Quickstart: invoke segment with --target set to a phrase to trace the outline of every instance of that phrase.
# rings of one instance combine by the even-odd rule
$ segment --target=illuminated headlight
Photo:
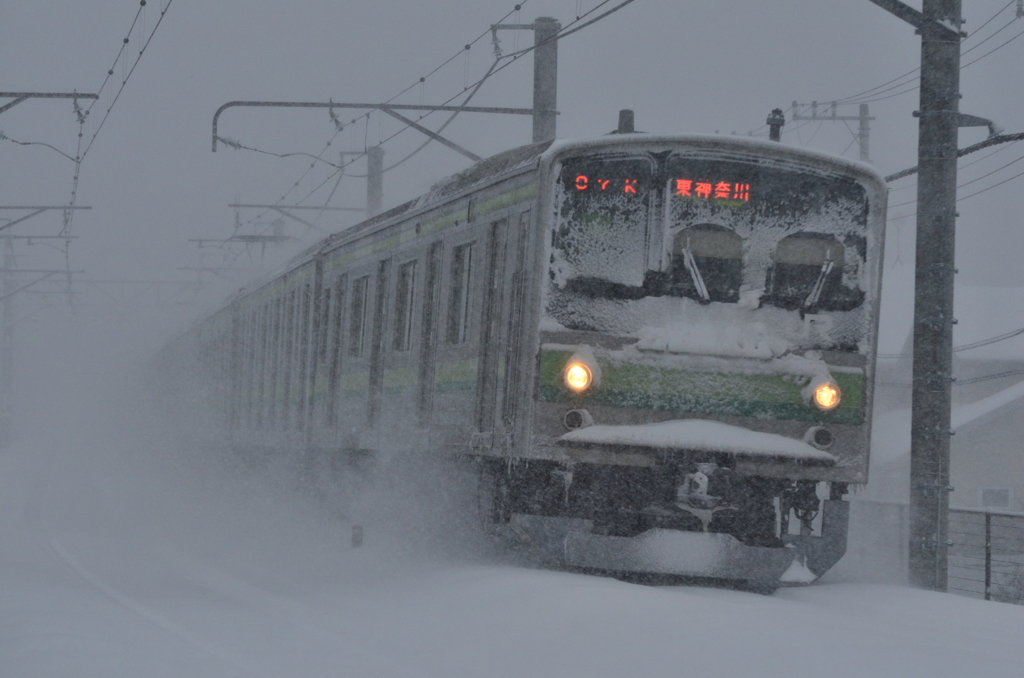
[[[589,388],[593,381],[593,374],[590,368],[586,364],[578,362],[571,362],[566,368],[563,374],[564,382],[569,389],[575,392],[580,393]]]
[[[837,384],[830,380],[815,387],[812,395],[812,399],[815,405],[820,409],[824,411],[829,411],[834,409],[840,404],[841,398],[841,391]]]

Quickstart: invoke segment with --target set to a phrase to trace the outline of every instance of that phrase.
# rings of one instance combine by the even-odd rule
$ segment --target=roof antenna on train
[[[772,110],[771,114],[767,119],[766,123],[770,128],[769,140],[779,142],[781,141],[781,129],[785,123],[784,115],[782,109],[777,108]]]
[[[617,129],[608,134],[631,134],[637,132],[634,127],[634,111],[629,109],[621,109],[619,113],[618,125]]]
[[[634,111],[629,109],[621,109],[619,113],[617,133],[621,134],[634,132]]]

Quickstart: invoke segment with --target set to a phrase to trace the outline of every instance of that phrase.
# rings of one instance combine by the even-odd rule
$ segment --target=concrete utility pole
[[[534,66],[533,123],[533,143],[553,140],[556,135],[557,87],[557,66],[558,60],[557,37],[562,25],[553,17],[538,17],[532,26],[535,39]]]
[[[954,263],[959,112],[959,93],[961,0],[923,0],[921,13],[897,0],[870,0],[915,26],[922,38],[921,53],[917,213],[911,447],[909,573],[912,585],[943,592],[947,585],[947,557],[950,436]]]
[[[384,150],[380,145],[367,148],[367,216],[372,217],[381,212],[383,203],[383,172]]]
[[[856,137],[859,144],[860,155],[859,159],[864,162],[870,162],[869,147],[869,136],[870,130],[869,121],[876,119],[870,116],[868,104],[860,104],[858,116],[843,116],[837,115],[837,102],[830,102],[830,113],[823,115],[818,114],[818,101],[810,104],[812,112],[810,116],[801,115],[797,112],[800,105],[806,105],[793,101],[793,113],[792,120],[797,121],[857,121],[859,125]]]
[[[910,527],[910,580],[913,585],[944,592],[947,584],[947,557],[951,415],[952,349],[958,140],[961,0],[924,0],[922,13],[932,23],[921,28],[922,40],[917,209],[911,450]],[[939,20],[953,25],[954,31],[938,24]]]

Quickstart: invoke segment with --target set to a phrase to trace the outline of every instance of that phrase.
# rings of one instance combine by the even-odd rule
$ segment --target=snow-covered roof
[[[911,409],[901,409],[883,413],[876,413],[872,423],[872,451],[871,470],[864,497],[890,500],[905,500],[908,491],[911,438]],[[993,416],[1024,398],[1024,381],[978,401],[963,405],[954,406],[951,413],[951,426],[954,431],[965,432],[988,421]]]

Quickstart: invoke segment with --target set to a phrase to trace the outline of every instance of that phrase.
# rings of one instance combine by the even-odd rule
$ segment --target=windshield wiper
[[[818,302],[824,286],[825,280],[834,267],[834,262],[831,257],[831,251],[829,247],[826,251],[826,257],[816,282],[811,292],[803,304],[803,308],[807,309],[815,306]]]
[[[697,291],[703,302],[710,302],[710,297],[706,286],[690,248],[689,238],[687,238],[686,247],[682,250],[684,265],[690,274]]]

